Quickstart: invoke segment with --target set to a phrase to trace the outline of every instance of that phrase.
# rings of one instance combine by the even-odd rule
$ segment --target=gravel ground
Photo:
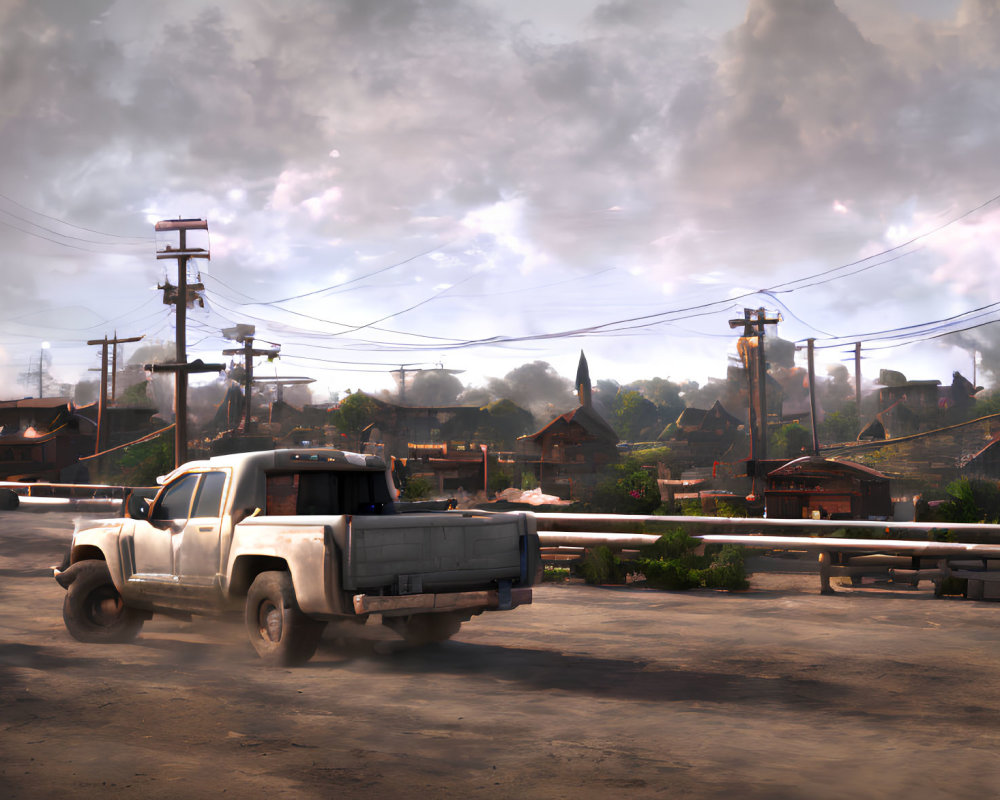
[[[62,589],[50,578],[73,530],[71,513],[0,512],[0,795],[9,798],[199,798],[204,797],[345,798],[580,798],[627,797],[852,798],[994,797],[1000,789],[1000,605],[934,598],[929,590],[844,589],[835,596],[820,596],[815,575],[756,574],[749,592],[659,592],[638,588],[543,585],[532,606],[476,617],[444,645],[407,650],[382,626],[328,631],[314,660],[299,670],[261,667],[237,622],[210,619],[184,623],[155,617],[133,645],[83,645],[67,636],[61,618]]]

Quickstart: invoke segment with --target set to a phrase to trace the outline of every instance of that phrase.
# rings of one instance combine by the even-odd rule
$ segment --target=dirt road
[[[784,798],[993,797],[1000,784],[1000,605],[933,599],[929,592],[890,593],[863,589],[821,598],[816,577],[762,576],[747,594],[681,593],[543,585],[531,607],[477,617],[446,645],[410,650],[391,647],[396,637],[378,625],[359,629],[363,639],[340,643],[329,629],[315,659],[306,668],[272,670],[258,664],[239,623],[153,619],[133,645],[82,645],[69,638],[60,619],[63,591],[50,577],[72,530],[71,514],[0,512],[0,795],[11,798],[330,798],[509,798],[694,797]]]

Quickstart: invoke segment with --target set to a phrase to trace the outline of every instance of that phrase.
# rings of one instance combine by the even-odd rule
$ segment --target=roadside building
[[[889,478],[874,469],[850,462],[829,460],[815,456],[804,456],[766,473],[765,506],[767,517],[785,519],[815,518],[824,519],[884,519],[892,517],[892,506]]]

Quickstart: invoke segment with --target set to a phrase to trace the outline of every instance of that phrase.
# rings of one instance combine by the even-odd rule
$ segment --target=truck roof
[[[251,467],[262,470],[275,469],[287,469],[324,467],[330,469],[377,471],[384,471],[386,467],[384,460],[376,456],[345,451],[332,448],[291,448],[266,451],[256,451],[216,456],[209,459],[187,462],[171,472],[158,478],[158,483],[165,483],[180,471],[195,468],[232,467],[245,469]]]

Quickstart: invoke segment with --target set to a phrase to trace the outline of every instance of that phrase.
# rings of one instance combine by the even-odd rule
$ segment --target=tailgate
[[[525,529],[521,517],[513,515],[403,514],[394,516],[355,516],[348,527],[344,561],[343,588],[355,591],[388,587],[392,592],[400,594],[486,588],[499,579],[516,580],[521,576],[521,536]]]

